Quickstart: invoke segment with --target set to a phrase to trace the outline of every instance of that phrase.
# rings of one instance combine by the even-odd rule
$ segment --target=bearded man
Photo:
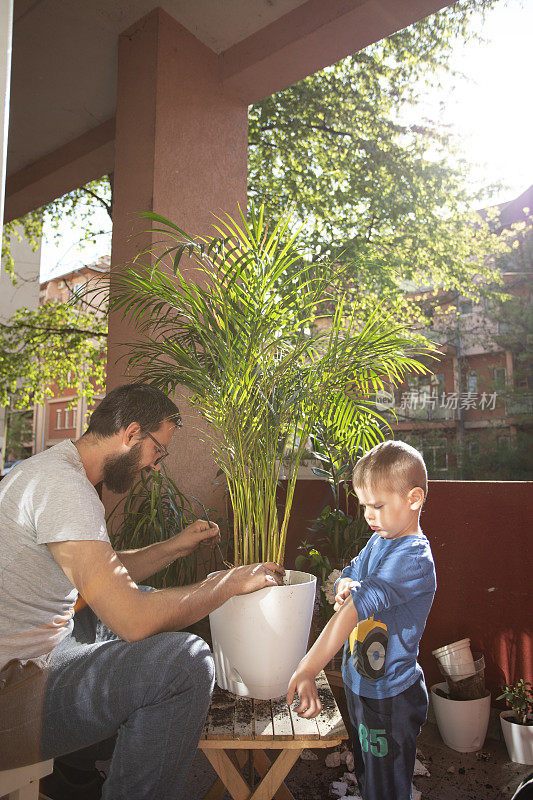
[[[67,440],[24,461],[10,472],[0,485],[0,770],[55,757],[54,773],[41,786],[45,797],[64,800],[179,798],[204,724],[215,677],[211,653],[203,640],[181,630],[207,615],[234,595],[252,592],[278,582],[279,567],[272,563],[230,569],[189,586],[150,591],[136,585],[205,542],[214,545],[219,539],[218,527],[200,519],[170,539],[136,550],[115,552],[108,536],[103,505],[95,487],[101,483],[115,493],[125,493],[146,468],[158,470],[180,421],[178,408],[165,394],[148,385],[134,383],[112,390],[93,412],[86,432],[77,442]],[[109,774],[104,784],[94,768],[95,760],[113,755]],[[74,616],[78,592],[88,605]]]

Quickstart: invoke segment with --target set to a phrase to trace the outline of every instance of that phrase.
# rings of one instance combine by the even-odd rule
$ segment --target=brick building
[[[497,262],[502,274],[502,291],[510,298],[502,304],[486,301],[476,304],[466,298],[441,295],[430,327],[423,332],[440,346],[441,359],[427,363],[435,374],[425,376],[413,376],[391,396],[383,397],[382,408],[393,404],[397,419],[393,426],[396,436],[404,438],[423,450],[431,477],[446,479],[460,478],[477,479],[492,478],[523,479],[532,477],[533,417],[533,238],[531,226],[533,206],[533,185],[518,198],[500,207],[499,219],[502,228],[525,223],[525,230],[516,234],[516,249]],[[416,299],[425,300],[421,293]]]

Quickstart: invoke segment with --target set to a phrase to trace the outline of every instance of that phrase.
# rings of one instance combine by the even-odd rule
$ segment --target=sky
[[[434,113],[443,124],[451,125],[458,134],[464,154],[471,165],[469,177],[473,185],[503,184],[503,188],[486,199],[488,204],[511,200],[533,184],[533,116],[531,66],[531,44],[533,40],[533,0],[510,0],[507,6],[502,2],[489,13],[482,29],[486,44],[474,42],[456,46],[454,54],[454,66],[469,78],[432,99]],[[44,231],[41,262],[41,281],[46,280],[53,275],[62,274],[97,260],[100,256],[110,253],[111,245],[110,221],[104,210],[95,213],[94,229],[108,231],[107,235],[98,236],[95,244],[80,245],[78,232],[66,226],[58,243],[49,229]]]
[[[501,202],[512,199],[533,184],[533,148],[531,144],[533,131],[533,116],[531,66],[531,51],[533,39],[533,1],[524,0],[522,8],[518,0],[512,0],[507,8],[502,3],[490,12],[482,29],[483,36],[488,40],[486,44],[474,42],[455,47],[454,66],[470,78],[463,81],[445,96],[440,118],[443,123],[450,122],[459,134],[462,147],[471,165],[471,179],[474,184],[500,182],[508,186],[488,199],[494,202]]]

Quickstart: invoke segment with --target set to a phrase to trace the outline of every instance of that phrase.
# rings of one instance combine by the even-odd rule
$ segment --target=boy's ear
[[[421,508],[423,504],[424,500],[424,490],[420,487],[414,487],[409,491],[408,496],[409,502],[412,510],[417,510]]]

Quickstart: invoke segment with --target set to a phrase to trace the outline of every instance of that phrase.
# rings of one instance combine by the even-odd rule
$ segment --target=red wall
[[[533,529],[532,482],[486,482],[431,481],[421,524],[431,543],[437,570],[438,589],[421,644],[420,659],[429,685],[439,680],[440,676],[432,650],[465,637],[470,637],[472,650],[482,652],[486,662],[486,682],[495,699],[501,683],[523,678],[533,682],[533,618],[530,588],[532,581],[531,541]],[[312,539],[308,524],[330,501],[329,486],[321,481],[302,480],[298,482],[288,538],[285,563],[289,567],[293,564],[299,542]]]

